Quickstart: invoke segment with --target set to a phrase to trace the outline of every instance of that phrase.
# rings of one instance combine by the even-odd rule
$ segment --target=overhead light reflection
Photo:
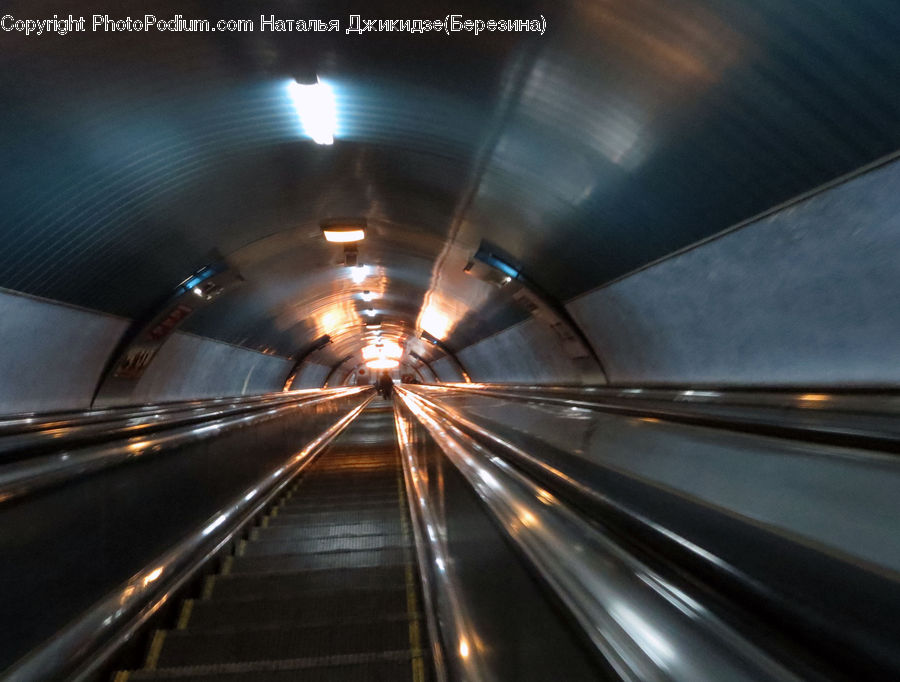
[[[288,93],[303,127],[305,134],[318,144],[328,145],[333,144],[334,138],[337,128],[337,111],[334,93],[332,87],[328,84],[319,80],[315,84],[304,85],[292,80],[288,85]]]
[[[369,361],[365,364],[371,369],[396,369],[399,365],[399,361],[386,358],[381,358]]]
[[[430,305],[421,312],[417,325],[421,329],[427,332],[439,340],[445,339],[450,331],[451,321],[447,315],[433,305]]]
[[[349,269],[351,270],[351,278],[355,283],[360,284],[364,281],[369,274],[369,270],[368,266],[364,265],[360,265]]]
[[[385,358],[397,360],[402,356],[402,349],[399,344],[391,341],[385,341],[381,343],[368,345],[362,349],[362,353],[364,360],[371,360],[381,358]]]
[[[809,393],[805,394],[802,394],[799,399],[802,401],[821,402],[828,401],[830,398],[830,396],[826,394],[818,394]]]
[[[155,581],[162,575],[163,571],[163,567],[158,567],[144,577],[143,584],[145,587],[151,583]]]

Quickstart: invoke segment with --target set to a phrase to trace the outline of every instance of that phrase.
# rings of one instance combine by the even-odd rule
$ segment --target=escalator
[[[391,408],[381,401],[373,403],[292,486],[224,560],[216,574],[207,576],[197,598],[183,600],[174,629],[155,631],[142,670],[117,672],[115,681],[262,681],[312,680],[318,682],[359,679],[422,682],[432,679],[415,555]]]

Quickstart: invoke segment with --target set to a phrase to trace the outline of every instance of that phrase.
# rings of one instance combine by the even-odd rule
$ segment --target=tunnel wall
[[[448,356],[443,356],[431,364],[439,378],[443,382],[459,382],[464,380],[456,366]]]
[[[461,351],[458,356],[473,380],[497,382],[525,382],[534,381],[546,383],[577,383],[581,381],[581,375],[569,358],[558,350],[559,340],[547,326],[532,318],[491,336]]]
[[[13,412],[87,409],[106,362],[129,323],[126,319],[7,291],[0,291],[0,414]],[[138,385],[131,402],[160,401],[220,395],[236,395],[279,390],[290,367],[290,361],[188,334],[177,332],[163,347]]]
[[[329,366],[310,361],[302,365],[291,387],[292,389],[313,388],[321,388],[331,369]],[[281,377],[283,382],[285,377]]]
[[[0,292],[0,414],[16,412],[87,408],[105,363],[128,324],[128,320],[55,303],[5,290]]]
[[[569,302],[567,307],[586,332],[605,365],[612,384],[679,384],[813,386],[900,385],[900,284],[900,163],[895,161],[846,180]]]
[[[165,343],[137,385],[132,402],[144,402],[224,396],[248,395],[281,390],[293,363],[286,358],[266,355],[251,350],[186,333],[176,333]]]

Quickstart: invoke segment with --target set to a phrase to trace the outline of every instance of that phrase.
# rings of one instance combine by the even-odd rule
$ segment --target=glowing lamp
[[[367,367],[371,369],[379,369],[384,370],[397,368],[399,365],[399,361],[386,358],[380,358],[366,362]]]
[[[361,241],[365,238],[365,230],[358,227],[334,227],[331,226],[322,228],[325,239],[330,242],[339,243],[349,243]]]
[[[329,84],[317,80],[311,84],[303,84],[293,81],[288,84],[288,94],[293,104],[306,135],[318,144],[329,145],[333,143],[337,127],[337,108],[333,90]]]

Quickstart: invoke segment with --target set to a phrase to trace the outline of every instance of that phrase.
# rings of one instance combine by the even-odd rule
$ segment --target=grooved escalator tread
[[[245,626],[280,624],[322,625],[371,618],[374,613],[390,620],[408,617],[407,591],[403,585],[392,589],[378,590],[356,590],[352,592],[334,590],[315,592],[289,597],[279,595],[267,598],[195,600],[191,603],[186,625],[192,631],[229,629],[236,623]]]
[[[331,507],[340,507],[347,504],[366,504],[370,505],[382,502],[397,503],[398,497],[396,480],[389,486],[385,486],[368,490],[351,490],[329,493],[311,493],[307,490],[302,489],[283,505],[282,509],[288,508]]]
[[[354,537],[373,535],[400,535],[402,531],[402,525],[399,518],[380,522],[372,521],[362,521],[353,523],[320,525],[304,525],[299,527],[292,525],[270,525],[264,528],[257,528],[254,532],[254,540],[269,541],[303,540],[314,539]]]
[[[243,557],[259,557],[283,555],[301,555],[349,551],[364,551],[406,547],[410,546],[410,540],[399,535],[367,535],[352,537],[331,537],[300,540],[293,539],[283,540],[267,540],[260,539],[247,543],[244,550]]]
[[[350,599],[358,592],[370,589],[389,589],[405,585],[405,566],[401,564],[377,567],[353,567],[342,569],[331,569],[313,570],[297,573],[273,573],[260,575],[248,574],[233,574],[214,577],[212,585],[211,596],[218,600],[229,599],[267,598],[281,596],[287,598],[312,592],[347,590]]]
[[[414,676],[409,652],[387,652],[380,659],[393,654],[393,660],[379,660],[372,656],[355,658],[371,659],[352,663],[329,662],[315,659],[295,661],[279,661],[269,664],[244,665],[238,664],[172,669],[144,670],[136,671],[129,677],[129,681],[140,682],[418,682]]]
[[[397,548],[389,548],[377,550],[324,552],[315,554],[303,555],[292,554],[267,556],[244,556],[235,558],[230,569],[231,574],[294,572],[312,570],[375,567],[405,564],[404,550]]]
[[[308,512],[315,513],[320,513],[329,511],[382,509],[397,512],[399,501],[396,493],[390,496],[368,497],[355,498],[347,497],[339,499],[323,500],[318,503],[314,500],[305,500],[294,503],[285,504],[279,513],[286,513],[296,515],[301,515]]]
[[[296,490],[311,490],[318,494],[325,495],[337,494],[346,491],[354,493],[363,493],[374,490],[392,488],[396,493],[396,478],[401,474],[398,472],[380,472],[377,476],[369,474],[362,476],[357,475],[347,476],[328,475],[302,482]]]
[[[354,509],[337,509],[317,512],[309,511],[298,513],[280,510],[278,514],[270,518],[269,525],[274,526],[289,525],[301,527],[307,527],[323,525],[344,525],[349,523],[372,522],[399,522],[398,509],[380,508],[358,508]]]
[[[226,632],[168,631],[159,655],[157,667],[180,667],[196,665],[283,660],[328,656],[373,653],[409,649],[409,625],[407,621],[375,620],[370,622],[346,624],[338,628],[328,626],[286,627],[280,624],[266,627],[259,626]]]
[[[402,475],[402,469],[398,466],[379,465],[365,470],[358,470],[351,472],[339,469],[319,473],[311,475],[305,480],[301,482],[300,486],[313,489],[320,488],[327,488],[332,485],[345,486],[361,488],[388,483]]]

